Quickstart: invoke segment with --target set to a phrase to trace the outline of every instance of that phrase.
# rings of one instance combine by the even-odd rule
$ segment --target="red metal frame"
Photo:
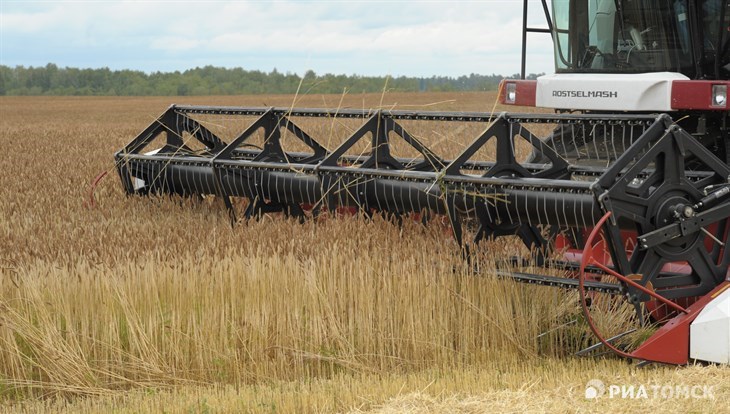
[[[503,80],[500,85],[499,90],[499,101],[501,104],[518,106],[525,106],[536,107],[536,100],[537,80],[514,80],[510,79],[508,80]],[[511,103],[506,102],[506,84],[516,84],[516,89],[515,102]]]
[[[724,106],[718,106],[712,105],[712,87],[716,85],[725,85],[730,94],[730,81],[687,80],[672,81],[671,103],[671,107],[676,110],[712,110],[717,111],[730,110],[730,102],[726,99]]]
[[[713,291],[698,299],[686,308],[677,303],[663,297],[652,290],[640,285],[628,277],[619,273],[605,265],[605,256],[598,260],[595,255],[594,243],[600,236],[606,222],[611,216],[611,212],[607,212],[599,221],[590,233],[583,249],[578,276],[582,310],[590,329],[603,345],[622,357],[672,364],[682,365],[689,363],[689,326],[709,302],[721,292],[730,287],[730,281],[726,281],[717,286]],[[586,278],[589,277],[588,266],[595,266],[626,284],[635,288],[653,298],[655,303],[665,305],[678,313],[631,353],[619,349],[605,339],[593,322],[587,300],[588,296],[584,286]]]

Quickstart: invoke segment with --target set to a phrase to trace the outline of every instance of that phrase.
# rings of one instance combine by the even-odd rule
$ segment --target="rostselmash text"
[[[618,98],[618,91],[594,90],[555,90],[551,92],[553,97],[566,98]]]

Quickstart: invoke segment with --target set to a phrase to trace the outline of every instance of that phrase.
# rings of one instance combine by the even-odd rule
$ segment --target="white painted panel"
[[[726,290],[709,303],[704,308],[690,326],[690,357],[699,360],[718,363],[730,364],[730,288]]]
[[[541,107],[560,109],[618,111],[671,111],[671,88],[673,80],[689,80],[686,76],[677,73],[663,72],[656,73],[632,74],[555,74],[543,76],[537,79],[536,106]]]

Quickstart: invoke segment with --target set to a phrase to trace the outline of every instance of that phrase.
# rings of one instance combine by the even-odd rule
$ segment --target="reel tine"
[[[606,345],[602,342],[598,342],[594,344],[575,353],[576,356],[585,356],[595,350],[603,347]],[[613,343],[618,340],[624,337],[637,331],[638,329],[634,328],[627,331],[623,332],[611,337],[605,340],[609,343]]]

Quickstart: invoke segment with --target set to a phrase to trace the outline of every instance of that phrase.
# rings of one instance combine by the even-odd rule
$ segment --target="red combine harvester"
[[[623,357],[681,365],[696,360],[730,364],[730,122],[730,2],[726,0],[560,0],[541,4],[548,22],[545,29],[527,27],[528,0],[524,0],[522,80],[505,80],[499,97],[504,104],[555,109],[551,114],[523,113],[436,112],[335,109],[172,106],[115,155],[122,184],[128,194],[168,194],[221,197],[235,221],[237,198],[246,199],[245,217],[280,212],[303,219],[326,209],[353,208],[369,214],[447,216],[455,239],[469,258],[470,246],[486,239],[516,236],[532,251],[529,258],[515,257],[494,273],[522,282],[579,290],[585,319],[601,343]],[[532,31],[552,34],[557,73],[524,81],[526,37]],[[428,138],[407,132],[412,129],[429,131],[440,125],[456,134],[482,124],[472,142],[448,158],[427,145]],[[629,307],[643,337],[632,330],[605,338],[598,314]],[[325,128],[305,128],[311,118],[322,118]],[[355,127],[342,129],[329,127],[350,122]],[[537,131],[553,131],[540,138]]]

